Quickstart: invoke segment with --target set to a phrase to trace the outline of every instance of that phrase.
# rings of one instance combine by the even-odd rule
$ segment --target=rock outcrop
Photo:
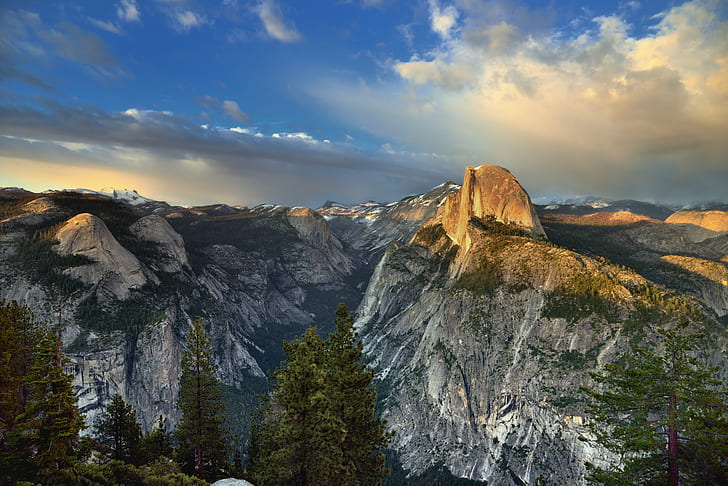
[[[257,395],[267,390],[265,372],[279,365],[282,358],[281,344],[315,323],[323,335],[329,331],[335,306],[342,300],[357,311],[357,326],[371,364],[378,368],[380,409],[397,433],[394,444],[400,464],[413,476],[439,464],[454,474],[501,485],[536,483],[539,476],[549,484],[583,484],[585,459],[602,460],[603,454],[577,438],[588,434],[578,386],[589,385],[589,372],[617,359],[639,339],[655,339],[654,325],[643,316],[658,316],[668,324],[687,308],[694,316],[706,311],[705,330],[728,311],[725,288],[728,235],[691,224],[668,224],[623,214],[579,218],[574,222],[544,215],[542,226],[526,193],[511,174],[498,166],[469,167],[463,187],[449,182],[394,203],[321,207],[321,212],[281,206],[171,208],[153,201],[138,204],[97,194],[67,193],[39,195],[23,192],[3,194],[0,203],[0,298],[25,299],[42,322],[58,323],[58,291],[63,299],[64,341],[79,401],[90,425],[114,393],[120,393],[134,408],[147,431],[161,415],[175,425],[180,360],[192,319],[201,316],[212,341],[217,372],[231,401],[234,433],[245,439],[248,413],[255,408]],[[725,326],[719,324],[700,354],[725,371]],[[573,214],[599,211],[591,206]],[[89,283],[80,286],[67,276]],[[35,255],[45,266],[34,266]]]
[[[71,218],[58,231],[55,236],[59,243],[55,250],[62,255],[72,255],[85,257],[94,262],[89,264],[71,268],[63,271],[68,275],[85,283],[99,286],[105,298],[110,299],[116,298],[121,299],[128,297],[130,290],[143,286],[147,281],[142,265],[134,255],[120,244],[108,229],[103,220],[89,213],[81,213]]]
[[[641,222],[645,222],[658,223],[659,221],[644,215],[636,214],[628,211],[605,212],[598,212],[581,215],[552,213],[547,216],[548,219],[569,224],[603,226],[618,226],[631,225]]]
[[[188,256],[185,247],[183,238],[172,227],[164,218],[158,215],[149,215],[141,218],[130,226],[130,231],[142,240],[151,242],[156,244],[160,251],[161,257],[159,261],[159,266],[162,271],[169,272],[178,272],[189,266]]]
[[[480,218],[493,217],[500,223],[516,225],[535,237],[545,237],[545,234],[529,196],[513,175],[502,167],[491,165],[484,165],[466,168],[463,184],[457,193],[449,196],[445,202],[441,215],[443,228],[453,241],[467,251],[471,244],[467,229],[471,218]]]
[[[704,228],[716,232],[728,232],[728,211],[710,210],[712,211],[679,211],[669,216],[664,222],[675,224],[690,224]]]
[[[369,261],[380,259],[383,249],[391,242],[396,241],[404,243],[409,241],[423,223],[437,216],[448,196],[457,192],[461,187],[453,182],[445,182],[422,194],[406,197],[396,202],[385,204],[371,202],[350,206],[346,206],[330,202],[316,211],[326,217],[332,229],[341,240],[366,256]]]
[[[496,167],[468,168],[461,192],[448,198],[440,217],[428,222],[407,245],[391,244],[375,270],[358,311],[357,326],[364,339],[365,353],[379,370],[382,415],[396,432],[393,444],[405,469],[418,475],[441,462],[453,475],[500,485],[536,484],[540,479],[549,484],[584,484],[586,462],[601,463],[609,454],[578,439],[589,435],[584,425],[588,419],[579,387],[591,385],[588,373],[618,359],[639,339],[657,336],[653,323],[644,320],[637,309],[649,308],[660,313],[646,291],[663,292],[634,271],[545,242],[539,220],[533,216],[529,196],[506,170]],[[673,298],[674,320],[680,312],[698,312],[687,299]],[[487,225],[488,216],[508,226]],[[712,354],[721,362],[720,344]],[[638,219],[637,225],[653,224]]]

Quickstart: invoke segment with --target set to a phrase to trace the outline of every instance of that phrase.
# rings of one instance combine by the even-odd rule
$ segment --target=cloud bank
[[[389,64],[399,79],[372,84],[330,80],[324,89],[310,89],[311,94],[326,102],[343,117],[380,136],[386,136],[427,152],[463,154],[474,163],[498,163],[512,169],[532,193],[600,194],[616,197],[643,197],[658,200],[685,200],[698,197],[724,197],[728,179],[728,22],[721,19],[720,1],[691,1],[654,15],[650,29],[640,37],[629,35],[635,29],[619,15],[582,19],[578,31],[576,22],[565,31],[532,27],[524,15],[510,15],[494,2],[463,0],[447,5],[430,0],[430,28],[441,40],[432,50],[415,53],[409,60],[391,60]]]
[[[317,207],[327,198],[350,202],[374,198],[389,200],[427,189],[432,181],[442,180],[443,176],[434,158],[391,152],[364,153],[346,145],[315,139],[304,132],[263,134],[250,129],[199,126],[169,112],[132,108],[116,113],[107,113],[87,105],[65,105],[49,99],[36,98],[37,106],[0,104],[0,161],[6,178],[17,180],[52,173],[69,187],[115,185],[130,183],[143,194],[185,204],[222,202],[251,205],[266,202]]]

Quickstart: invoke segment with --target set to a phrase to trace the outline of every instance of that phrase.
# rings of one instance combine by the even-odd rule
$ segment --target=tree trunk
[[[204,479],[204,464],[203,460],[202,447],[199,442],[196,446],[196,457],[198,477],[201,479]]]
[[[679,479],[677,458],[678,440],[678,433],[675,422],[676,403],[676,399],[675,395],[669,395],[668,416],[668,428],[667,432],[668,442],[668,486],[678,486],[678,479]]]

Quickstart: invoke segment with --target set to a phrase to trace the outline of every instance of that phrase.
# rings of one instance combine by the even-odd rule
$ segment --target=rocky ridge
[[[556,484],[582,484],[584,460],[602,454],[577,439],[586,421],[577,387],[588,382],[587,372],[615,359],[636,343],[655,344],[654,325],[668,325],[685,316],[708,316],[704,322],[713,339],[705,347],[706,360],[725,369],[725,332],[714,326],[727,313],[725,276],[728,235],[691,224],[668,224],[657,218],[598,209],[604,214],[567,219],[545,210],[536,215],[527,193],[506,169],[485,165],[467,170],[464,187],[449,182],[392,204],[333,205],[315,210],[272,205],[175,208],[149,200],[139,204],[92,193],[55,193],[40,195],[17,190],[0,191],[0,298],[26,300],[40,319],[55,324],[60,306],[64,323],[64,339],[80,402],[90,424],[113,394],[119,393],[135,407],[146,429],[162,414],[174,425],[179,362],[192,318],[201,315],[213,340],[218,373],[235,408],[230,413],[236,433],[244,434],[256,395],[266,389],[264,373],[280,363],[282,343],[313,323],[326,333],[337,303],[344,299],[352,310],[359,304],[357,323],[371,363],[377,367],[382,411],[397,434],[394,445],[401,463],[414,476],[439,463],[454,475],[503,484],[535,483],[539,477]],[[80,277],[93,266],[115,265],[79,242],[96,239],[95,251],[118,258],[128,253],[120,282],[144,276],[120,295],[105,290],[107,280]],[[76,218],[84,224],[70,226],[80,237],[57,233]],[[661,208],[632,202],[627,206],[657,213]],[[648,308],[656,322],[646,322],[639,316]],[[44,275],[35,262],[54,270]]]
[[[380,370],[383,415],[397,432],[394,445],[405,468],[418,474],[441,463],[455,475],[500,485],[535,484],[540,478],[549,484],[584,483],[584,461],[600,462],[606,456],[578,438],[587,434],[579,386],[590,384],[588,372],[616,359],[637,343],[655,342],[655,327],[700,314],[706,309],[694,301],[658,287],[634,271],[554,245],[544,239],[521,186],[505,192],[516,197],[510,202],[492,176],[477,178],[480,168],[468,169],[461,193],[448,198],[442,217],[426,222],[407,245],[390,245],[375,270],[359,310],[357,322],[369,358]],[[720,344],[710,351],[712,361],[727,366],[720,350],[726,347],[725,328],[711,324],[707,325]],[[659,318],[643,319],[643,309],[651,309]],[[635,217],[626,227],[650,223]],[[506,178],[499,168],[484,169]],[[499,212],[493,208],[516,208]]]
[[[142,287],[148,280],[143,267],[137,258],[117,241],[100,218],[88,213],[81,213],[69,219],[55,234],[58,244],[54,249],[60,254],[86,257],[95,263],[65,269],[64,273],[84,283],[97,286],[97,293],[103,300],[126,299],[132,290]]]
[[[728,211],[711,210],[709,211],[690,211],[684,210],[671,214],[665,221],[672,224],[689,224],[701,227],[714,232],[728,232]]]

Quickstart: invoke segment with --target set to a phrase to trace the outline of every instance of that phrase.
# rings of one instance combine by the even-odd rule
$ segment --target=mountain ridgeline
[[[15,189],[0,189],[0,298],[27,302],[39,320],[60,326],[79,404],[90,426],[117,393],[133,406],[144,429],[150,430],[160,416],[175,424],[181,360],[194,318],[200,316],[213,345],[216,374],[223,384],[232,432],[246,440],[257,395],[268,390],[267,374],[283,360],[282,344],[315,323],[323,335],[331,331],[331,317],[339,301],[356,310],[356,326],[364,344],[364,356],[377,373],[379,411],[395,434],[391,448],[396,473],[412,484],[431,484],[434,477],[461,478],[491,484],[584,484],[586,460],[597,464],[607,458],[604,451],[578,438],[588,436],[584,398],[579,386],[593,386],[589,373],[619,360],[634,347],[660,348],[660,330],[688,320],[692,328],[705,334],[700,359],[720,369],[720,380],[728,383],[728,214],[723,207],[678,212],[664,206],[628,201],[536,206],[514,176],[500,166],[467,167],[462,186],[449,182],[394,203],[348,206],[331,202],[318,209],[265,205],[250,208],[222,205],[182,208],[121,192],[69,191],[37,194]]]

